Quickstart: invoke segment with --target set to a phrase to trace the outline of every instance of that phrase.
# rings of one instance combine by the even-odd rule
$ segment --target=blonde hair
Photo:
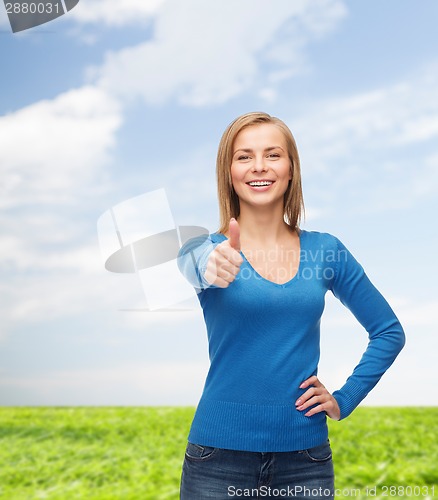
[[[264,124],[272,124],[278,127],[282,132],[286,142],[288,154],[291,164],[292,178],[284,195],[284,219],[292,228],[297,228],[304,213],[304,203],[303,198],[299,156],[295,140],[290,130],[284,122],[263,112],[251,112],[238,117],[227,127],[222,136],[218,149],[216,168],[220,221],[218,232],[223,233],[228,230],[229,222],[232,217],[237,218],[240,213],[240,205],[238,196],[232,184],[231,173],[231,167],[234,143],[237,136],[242,130],[248,127]]]

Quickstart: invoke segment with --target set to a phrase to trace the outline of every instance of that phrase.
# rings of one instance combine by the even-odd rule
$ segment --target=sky
[[[295,135],[301,160],[306,217],[302,228],[333,233],[344,242],[394,309],[404,328],[408,342],[397,360],[362,404],[371,405],[438,405],[438,392],[430,389],[437,377],[437,273],[436,266],[438,193],[438,39],[436,35],[437,1],[396,0],[357,2],[338,0],[239,0],[231,2],[188,0],[82,0],[71,12],[49,23],[13,35],[3,5],[0,9],[0,405],[195,405],[200,397],[208,366],[206,333],[201,308],[193,290],[175,306],[148,311],[144,280],[137,274],[108,272],[99,244],[98,221],[104,212],[157,190],[164,190],[175,226],[199,226],[215,232],[219,223],[215,179],[215,158],[221,133],[235,117],[249,111],[265,111],[284,120]],[[335,298],[328,295],[321,327],[320,379],[331,392],[341,387],[359,360],[367,342],[367,333]],[[146,210],[134,215],[140,231],[156,216]]]

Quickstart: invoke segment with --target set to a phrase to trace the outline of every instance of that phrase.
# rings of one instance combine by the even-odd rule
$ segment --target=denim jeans
[[[289,452],[253,452],[229,450],[198,445],[188,442],[186,450],[181,477],[180,500],[202,500],[212,499],[216,500],[274,498],[288,498],[312,500],[325,499],[334,499],[334,475],[331,450],[329,441],[318,446],[304,450]]]

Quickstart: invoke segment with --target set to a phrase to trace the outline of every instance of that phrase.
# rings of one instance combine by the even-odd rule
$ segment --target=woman
[[[211,363],[204,389],[190,430],[181,479],[181,500],[245,498],[330,498],[334,496],[334,478],[326,416],[338,421],[347,417],[374,386],[404,346],[404,332],[390,306],[369,280],[360,265],[342,243],[332,235],[298,229],[303,207],[299,157],[294,139],[288,127],[280,120],[264,113],[249,113],[238,118],[226,129],[220,142],[217,163],[217,176],[221,224],[219,230],[202,241],[198,238],[188,242],[180,251],[179,265],[182,272],[196,288],[206,323]],[[369,344],[359,363],[342,388],[330,394],[318,378],[320,324],[325,294],[329,290],[349,308],[369,334]]]

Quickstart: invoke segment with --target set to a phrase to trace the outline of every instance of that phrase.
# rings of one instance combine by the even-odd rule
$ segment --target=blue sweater
[[[244,259],[236,279],[226,288],[208,286],[203,277],[208,257],[214,246],[226,239],[222,233],[214,233],[205,239],[195,238],[184,244],[179,254],[178,263],[181,271],[196,289],[205,319],[209,344],[210,367],[190,431],[189,441],[200,445],[239,450],[265,452],[301,450],[322,444],[328,437],[326,414],[321,412],[309,417],[296,409],[295,402],[306,389],[299,389],[300,384],[312,375],[316,375],[320,353],[320,324],[325,302],[325,294],[329,290],[352,312],[368,333],[369,341],[366,351],[343,387],[333,393],[339,405],[342,419],[349,415],[375,385],[397,356],[405,342],[404,332],[396,316],[384,298],[369,280],[360,264],[337,238],[329,234],[300,230],[300,264],[296,276],[285,284],[277,284],[260,276],[242,254]],[[342,345],[338,353],[342,357]]]

